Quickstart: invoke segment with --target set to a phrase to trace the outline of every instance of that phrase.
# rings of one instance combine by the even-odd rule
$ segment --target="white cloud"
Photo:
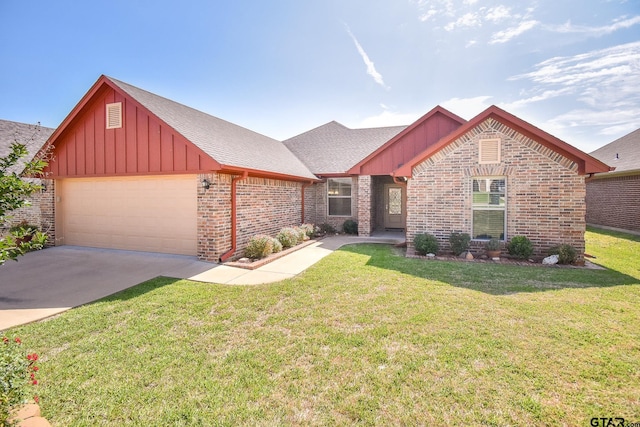
[[[485,19],[494,23],[497,23],[511,17],[510,9],[500,4],[499,6],[488,9],[486,16],[485,14]]]
[[[451,31],[458,27],[476,27],[481,25],[481,21],[479,15],[474,13],[466,13],[460,17],[455,21],[449,23],[444,27],[446,31]]]
[[[511,77],[510,81],[527,80],[533,83],[533,89],[527,92],[527,97],[509,104],[515,107],[541,102],[565,95],[572,95],[581,105],[550,120],[550,124],[555,128],[583,128],[602,135],[614,135],[622,129],[630,131],[640,126],[640,42],[634,42],[565,57],[555,57],[536,64],[531,72]]]
[[[493,96],[477,96],[479,97],[467,98],[453,98],[443,102],[440,105],[450,111],[459,116],[468,120],[474,117],[478,114],[483,111],[492,104],[488,102]]]
[[[527,20],[520,23],[520,24],[514,27],[507,28],[506,30],[499,31],[493,34],[489,43],[492,44],[505,43],[518,36],[530,30],[539,25],[539,22],[535,20]]]
[[[436,9],[429,9],[428,11],[422,14],[419,18],[420,21],[425,22],[429,20],[430,18],[434,17],[438,13]]]
[[[382,75],[376,70],[374,63],[369,57],[351,31],[349,27],[345,24],[345,28],[349,35],[352,39],[356,47],[366,66],[367,70],[366,72],[373,78],[375,82],[384,88],[388,90],[390,89],[384,82]]]
[[[583,26],[579,25],[573,25],[570,21],[560,26],[549,28],[553,31],[561,33],[581,33],[596,36],[602,36],[619,30],[624,29],[640,24],[640,16],[635,16],[631,18],[620,18],[609,25],[596,27]]]

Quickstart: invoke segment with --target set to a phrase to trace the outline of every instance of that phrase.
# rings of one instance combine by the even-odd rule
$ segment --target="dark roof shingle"
[[[345,173],[352,167],[407,127],[403,126],[355,129],[350,129],[334,120],[326,124],[286,140],[283,143],[316,174],[340,174]]]
[[[14,167],[10,168],[9,172],[14,172],[18,173],[22,171],[26,162],[32,159],[35,154],[37,153],[54,131],[54,129],[41,126],[4,120],[0,120],[0,158],[9,154],[12,143],[17,142],[25,145],[28,151],[28,156],[24,158]]]
[[[590,153],[590,155],[607,164],[616,168],[614,172],[620,172],[632,170],[640,170],[640,129],[638,129]]]
[[[109,80],[182,135],[205,152],[220,164],[232,167],[245,168],[304,178],[316,179],[309,169],[281,142],[184,105],[112,78],[108,77]]]

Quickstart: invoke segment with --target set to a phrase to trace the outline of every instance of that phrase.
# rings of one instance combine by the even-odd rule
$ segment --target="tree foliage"
[[[16,141],[12,143],[9,154],[0,158],[0,224],[9,220],[12,211],[30,204],[29,197],[36,192],[41,190],[41,185],[22,177],[41,177],[48,162],[41,158],[35,158],[25,163],[24,167],[20,167],[22,162],[28,155],[26,145]],[[45,234],[26,225],[25,227],[14,227],[8,235],[0,238],[0,266],[7,260],[13,260],[29,251],[41,249],[45,243],[47,238]]]

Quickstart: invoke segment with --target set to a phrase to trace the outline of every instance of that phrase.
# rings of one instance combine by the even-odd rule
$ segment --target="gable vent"
[[[484,140],[479,140],[479,164],[489,164],[500,163],[501,159],[500,152],[500,139],[488,139]]]
[[[117,102],[119,103],[114,103],[106,104],[106,128],[109,129],[122,128],[122,102]]]

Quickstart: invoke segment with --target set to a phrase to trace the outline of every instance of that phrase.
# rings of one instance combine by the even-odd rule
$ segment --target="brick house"
[[[597,226],[601,226],[635,232],[640,232],[640,128],[592,152],[592,156],[612,166],[615,170],[603,173],[596,173],[587,179],[586,190],[586,223]]]
[[[494,236],[505,241],[517,234],[530,236],[538,252],[555,243],[570,243],[580,251],[584,249],[585,175],[610,170],[604,163],[494,106],[468,121],[438,106],[409,126],[362,129],[350,129],[334,121],[282,142],[267,137],[109,77],[101,76],[48,140],[46,147],[53,146],[54,159],[49,165],[46,197],[54,207],[55,227],[51,232],[56,243],[196,255],[202,259],[216,261],[239,255],[253,234],[274,234],[282,227],[308,222],[340,225],[347,219],[357,220],[359,234],[366,236],[376,229],[405,230],[409,247],[416,233],[432,232],[445,244],[451,231],[469,232],[478,243]]]
[[[43,145],[55,129],[40,126],[4,120],[0,120],[0,157],[4,157],[10,152],[11,146],[15,141],[25,145],[30,155],[34,155]],[[37,225],[41,230],[48,231],[52,226],[51,217],[41,215],[43,211],[51,211],[46,207],[40,204],[46,202],[42,200],[41,193],[35,193],[28,200],[30,204],[9,213],[4,223],[0,223],[0,236],[7,232],[11,227],[25,221],[33,225]],[[22,160],[7,172],[11,173],[15,173],[19,174],[24,168],[25,159]],[[36,183],[40,183],[40,179],[30,179]]]

